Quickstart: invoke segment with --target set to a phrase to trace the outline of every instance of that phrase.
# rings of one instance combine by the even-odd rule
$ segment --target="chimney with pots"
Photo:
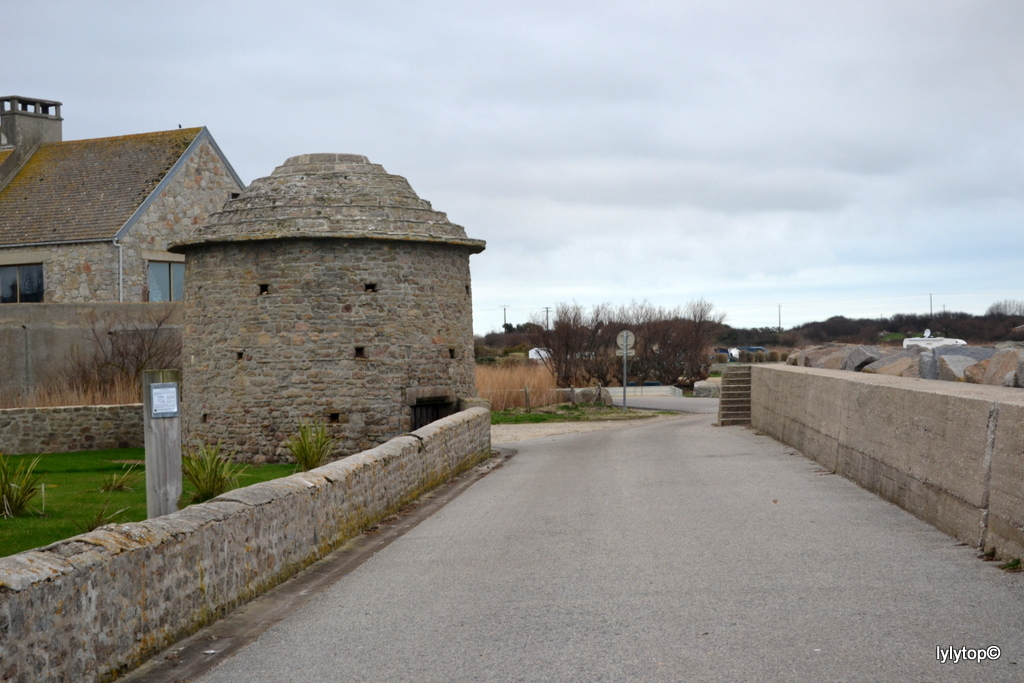
[[[0,97],[0,154],[11,151],[0,159],[0,188],[7,184],[41,144],[62,141],[62,119],[60,115],[61,102],[13,96]]]

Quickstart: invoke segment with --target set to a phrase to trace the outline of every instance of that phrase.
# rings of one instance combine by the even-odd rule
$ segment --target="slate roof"
[[[41,144],[13,179],[0,190],[0,246],[112,240],[205,129],[189,128],[162,132]],[[7,153],[0,153],[1,162]]]
[[[380,165],[371,163],[364,155],[321,153],[295,156],[288,159],[269,176],[255,180],[236,198],[228,201],[223,209],[210,215],[206,223],[169,246],[170,251],[183,251],[201,244],[286,239],[370,239],[442,243],[464,247],[472,253],[483,251],[485,242],[467,237],[464,228],[449,221],[445,213],[433,209],[429,202],[420,198],[405,178],[390,174]]]

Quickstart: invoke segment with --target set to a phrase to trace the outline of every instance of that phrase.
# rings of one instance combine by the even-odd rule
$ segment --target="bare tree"
[[[993,303],[986,311],[986,315],[1024,316],[1024,301],[1008,299]]]
[[[571,304],[561,303],[556,306],[554,320],[549,330],[539,324],[529,329],[530,341],[536,346],[547,349],[546,363],[560,387],[588,385],[592,379],[600,379],[603,367],[607,364],[608,348],[609,344],[605,328],[609,308],[607,304],[598,304],[589,312],[575,302]]]
[[[682,375],[684,385],[707,378],[711,362],[711,348],[716,335],[720,332],[725,319],[725,313],[715,313],[713,304],[703,299],[687,303],[684,314],[689,325],[685,334],[685,358]]]
[[[181,368],[181,331],[169,324],[174,310],[168,306],[148,311],[145,315],[119,313],[92,317],[87,348],[76,347],[68,359],[68,364],[63,373],[63,379],[71,386],[86,390],[92,390],[108,384],[119,383],[123,385],[140,387],[142,371],[149,369]]]
[[[554,322],[550,330],[538,326],[531,331],[531,342],[550,351],[546,361],[559,386],[578,386],[598,383],[606,386],[623,382],[621,359],[615,355],[617,333],[623,330],[631,330],[636,338],[635,354],[628,362],[629,377],[636,381],[655,380],[665,384],[688,384],[706,378],[710,364],[710,347],[724,320],[724,315],[715,313],[712,304],[703,300],[691,302],[684,308],[677,307],[668,309],[654,306],[647,301],[633,302],[615,309],[606,304],[594,306],[589,312],[578,304],[557,304]]]

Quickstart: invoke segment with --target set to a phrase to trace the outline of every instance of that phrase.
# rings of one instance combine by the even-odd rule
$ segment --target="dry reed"
[[[493,410],[498,411],[516,407],[525,407],[525,388],[529,386],[531,407],[536,407],[557,403],[556,384],[551,372],[543,364],[528,362],[497,366],[481,365],[476,366],[476,380],[479,396],[490,401]]]
[[[0,394],[0,409],[17,408],[52,407],[87,405],[119,405],[141,403],[141,385],[130,378],[116,375],[112,380],[105,382],[93,381],[83,386],[74,384],[66,379],[53,379],[47,382],[43,386],[24,393]]]

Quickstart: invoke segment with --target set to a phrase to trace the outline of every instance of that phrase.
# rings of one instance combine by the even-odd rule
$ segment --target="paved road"
[[[1019,681],[1024,679],[1024,581],[976,558],[970,549],[788,449],[745,428],[716,428],[710,415],[685,415],[671,419],[624,423],[621,428],[519,442],[517,455],[437,512],[200,680],[209,683],[280,681],[937,681]],[[938,663],[935,647],[992,646],[1003,648],[999,661]]]
[[[627,396],[626,401],[627,407],[670,411],[686,413],[717,414],[719,399],[705,398],[658,396]],[[621,392],[617,397],[612,389],[613,405],[622,406],[622,397]]]

